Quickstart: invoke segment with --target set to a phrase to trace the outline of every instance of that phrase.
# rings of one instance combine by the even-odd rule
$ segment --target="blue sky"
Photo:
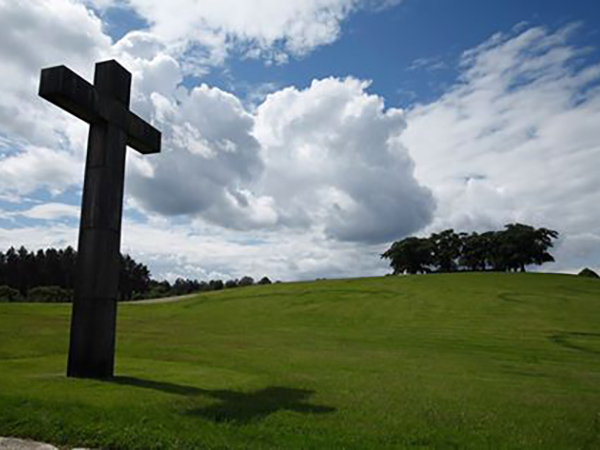
[[[518,26],[544,26],[559,28],[573,22],[582,22],[581,34],[576,38],[581,44],[597,46],[600,40],[596,26],[598,22],[589,19],[600,17],[600,4],[584,0],[568,2],[558,0],[542,1],[485,1],[409,0],[396,8],[379,12],[363,12],[352,15],[343,26],[342,37],[333,44],[319,48],[308,56],[283,65],[266,67],[262,61],[235,60],[226,66],[234,80],[253,85],[272,83],[279,85],[307,86],[313,79],[331,76],[344,77],[350,75],[372,81],[371,91],[384,96],[388,105],[406,107],[417,101],[426,102],[437,98],[460,74],[456,66],[463,51],[476,46],[497,32],[508,32]],[[210,82],[225,88],[230,86],[221,73],[215,73]]]
[[[452,227],[466,231],[500,228],[507,222],[520,221],[560,230],[556,263],[544,269],[573,272],[587,266],[600,269],[600,215],[593,207],[600,199],[595,169],[600,162],[600,65],[600,3],[589,1],[362,0],[254,1],[224,0],[156,2],[151,0],[44,0],[36,3],[0,1],[0,52],[6,81],[0,91],[0,251],[17,244],[35,247],[75,244],[87,130],[84,124],[35,97],[40,68],[65,63],[91,80],[94,61],[116,58],[134,75],[132,108],[163,131],[163,154],[144,158],[129,152],[123,249],[148,264],[156,277],[228,278],[246,275],[290,279],[384,274],[388,268],[377,256],[395,239]]]
[[[455,0],[408,0],[393,8],[353,13],[342,24],[341,37],[330,45],[320,47],[304,57],[290,59],[288,63],[279,65],[265,65],[264,61],[233,57],[222,67],[216,68],[204,77],[192,77],[185,83],[190,86],[203,82],[244,95],[268,83],[274,86],[307,86],[315,78],[352,76],[372,80],[371,91],[383,96],[389,106],[409,107],[412,103],[431,101],[440,95],[459,75],[457,64],[463,51],[478,45],[496,33],[534,26],[557,28],[573,23],[581,23],[581,30],[573,41],[581,45],[594,46],[592,56],[598,56],[600,36],[597,26],[600,21],[600,4],[589,0],[564,1],[558,0],[499,1]],[[117,41],[130,31],[151,26],[134,11],[114,6],[103,12],[99,11],[103,18],[107,33]]]

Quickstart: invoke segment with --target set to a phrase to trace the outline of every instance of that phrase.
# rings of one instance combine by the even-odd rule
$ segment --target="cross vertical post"
[[[126,146],[130,145],[143,153],[154,153],[160,151],[160,133],[129,110],[131,74],[115,61],[107,61],[96,64],[93,86],[65,67],[61,66],[43,70],[40,87],[40,95],[84,120],[90,123],[80,223],[77,265],[77,277],[71,322],[67,377],[108,378],[113,376],[116,333],[116,321],[120,256],[121,225],[125,169]]]

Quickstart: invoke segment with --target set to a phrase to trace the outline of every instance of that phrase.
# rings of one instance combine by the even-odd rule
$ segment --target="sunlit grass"
[[[64,378],[70,308],[66,305],[0,304],[0,434],[35,438],[63,445],[134,449],[183,448],[565,448],[600,448],[600,281],[561,275],[488,273],[375,278],[261,286],[210,293],[176,303],[144,305],[120,305],[117,350],[117,376],[112,382]]]

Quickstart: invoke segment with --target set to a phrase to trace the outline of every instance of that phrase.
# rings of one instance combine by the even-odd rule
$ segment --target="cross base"
[[[73,313],[71,325],[71,339],[67,371],[67,376],[82,378],[111,378],[114,374],[114,362],[117,303],[115,299],[77,299],[73,306]]]

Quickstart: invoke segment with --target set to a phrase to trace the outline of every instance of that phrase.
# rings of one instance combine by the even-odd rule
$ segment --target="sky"
[[[122,251],[149,266],[154,278],[230,279],[246,275],[286,281],[389,274],[388,263],[379,256],[394,241],[412,235],[422,236],[449,228],[467,232],[500,229],[507,223],[520,222],[561,232],[553,253],[557,261],[540,270],[573,273],[585,267],[600,269],[600,3],[587,0],[319,0],[173,0],[166,2],[147,0],[0,0],[0,251],[23,245],[30,249],[76,245],[88,125],[37,96],[40,69],[63,64],[92,81],[95,62],[116,59],[133,74],[131,109],[163,132],[162,153],[150,156],[128,149]]]

